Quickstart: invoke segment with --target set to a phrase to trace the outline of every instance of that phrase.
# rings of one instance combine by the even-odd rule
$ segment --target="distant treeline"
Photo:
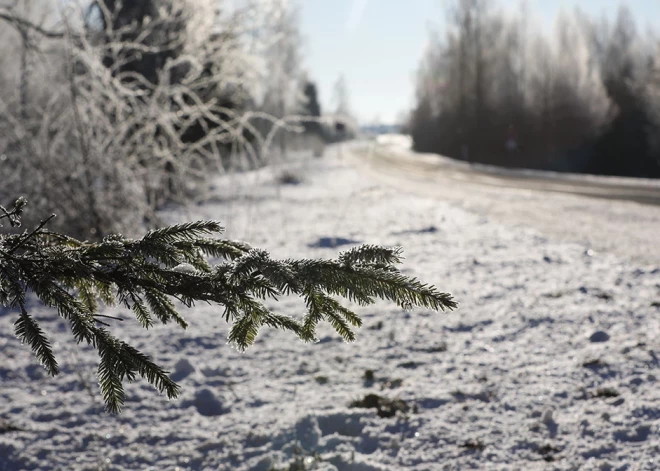
[[[660,42],[648,34],[640,34],[630,11],[622,6],[614,23],[602,19],[595,21],[578,10],[558,15],[552,36],[543,34],[532,23],[524,6],[515,16],[497,11],[492,0],[456,0],[450,5],[444,40],[434,34],[420,66],[417,78],[417,101],[408,124],[417,151],[438,153],[460,159],[503,166],[627,176],[660,178]]]

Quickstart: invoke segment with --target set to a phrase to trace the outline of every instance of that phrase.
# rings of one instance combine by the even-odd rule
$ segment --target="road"
[[[349,156],[359,168],[381,181],[406,191],[446,200],[485,217],[494,218],[506,224],[522,227],[530,227],[553,239],[581,244],[588,250],[615,254],[623,258],[650,265],[660,265],[660,182],[644,180],[562,175],[545,176],[541,173],[506,172],[499,174],[486,171],[484,167],[450,163],[447,159],[427,154],[417,154],[397,148],[362,143],[351,146]]]

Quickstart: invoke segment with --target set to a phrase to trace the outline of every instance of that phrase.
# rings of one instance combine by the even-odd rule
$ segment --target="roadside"
[[[642,264],[660,264],[659,236],[660,224],[660,206],[641,204],[630,199],[660,202],[660,183],[630,179],[604,179],[612,181],[609,196],[602,177],[586,176],[578,180],[573,176],[552,175],[552,179],[538,177],[538,172],[502,170],[501,174],[485,173],[466,164],[446,165],[441,157],[428,154],[415,154],[401,148],[359,144],[352,147],[351,158],[355,159],[358,168],[384,183],[404,191],[452,202],[467,210],[489,218],[493,218],[509,225],[531,227],[558,241],[578,243],[598,252],[609,252]]]

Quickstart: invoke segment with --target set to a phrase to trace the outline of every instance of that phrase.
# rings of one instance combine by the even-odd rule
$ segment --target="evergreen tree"
[[[318,92],[316,84],[310,81],[307,81],[304,86],[303,91],[305,97],[305,101],[303,111],[303,115],[312,118],[320,118],[321,114],[321,107],[318,98]],[[306,133],[321,135],[321,127],[319,121],[305,121],[304,125]]]
[[[174,305],[173,298],[190,308],[197,300],[223,306],[225,321],[231,324],[228,341],[242,351],[253,344],[261,327],[270,327],[289,331],[305,342],[313,341],[318,323],[326,321],[347,341],[355,340],[354,328],[362,326],[360,317],[337,301],[336,296],[368,306],[377,298],[391,301],[406,309],[419,306],[435,310],[453,309],[456,304],[450,295],[402,274],[395,266],[401,261],[400,249],[365,245],[344,252],[335,260],[273,260],[267,252],[238,242],[212,237],[222,232],[221,226],[215,221],[201,221],[175,225],[150,231],[140,239],[129,239],[120,235],[111,235],[96,243],[84,242],[46,229],[52,215],[32,230],[20,234],[0,235],[0,304],[18,311],[15,327],[16,336],[31,347],[35,355],[51,376],[57,375],[59,367],[47,336],[26,308],[29,291],[69,322],[74,340],[96,347],[100,360],[97,375],[107,411],[118,414],[124,402],[123,381],[134,381],[139,374],[171,399],[179,395],[179,387],[163,368],[135,348],[112,335],[106,317],[100,313],[99,300],[108,306],[117,303],[132,311],[145,329],[157,322],[166,323],[174,322],[186,329],[187,324]],[[264,300],[294,293],[304,301],[307,311],[301,320],[273,312],[264,306]],[[0,220],[6,219],[12,227],[19,227],[26,200],[20,197],[9,210],[0,205]],[[207,256],[222,259],[213,267],[206,260]]]

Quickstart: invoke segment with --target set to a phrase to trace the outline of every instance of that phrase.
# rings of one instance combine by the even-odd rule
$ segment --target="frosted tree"
[[[652,125],[647,131],[649,135],[650,144],[656,155],[656,163],[660,168],[660,65],[660,52],[659,52],[655,67],[652,71],[651,77],[646,87],[645,91],[647,99],[647,104]]]
[[[334,118],[336,122],[336,130],[339,134],[338,138],[343,139],[352,137],[357,131],[358,126],[354,117],[350,102],[350,95],[346,78],[341,73],[336,80],[333,86],[332,98],[331,102],[334,110]]]
[[[340,73],[333,86],[332,102],[335,114],[338,116],[348,118],[352,116],[349,91],[346,79],[344,75]]]
[[[569,91],[570,95],[563,95],[565,101],[576,100],[582,102],[582,108],[589,114],[589,118],[595,128],[601,125],[607,117],[607,113],[610,105],[605,88],[600,78],[600,72],[598,64],[594,64],[591,57],[588,40],[584,30],[579,24],[575,15],[569,15],[561,14],[558,19],[556,25],[557,29],[554,54],[556,58],[559,92],[558,101],[563,92]]]
[[[653,177],[660,177],[660,168],[653,130],[654,110],[648,95],[649,85],[653,83],[653,54],[655,46],[653,36],[639,33],[632,14],[627,7],[621,6],[613,25],[606,20],[595,23],[589,21],[587,27],[591,34],[594,55],[600,66],[602,79],[608,96],[612,104],[612,118],[597,146],[598,159],[589,170],[612,174]]]
[[[564,159],[564,153],[584,146],[596,139],[612,118],[611,101],[602,80],[601,66],[594,53],[589,29],[579,12],[559,15],[553,34],[537,33],[541,28],[533,28],[525,5],[517,12],[497,10],[497,3],[481,0],[454,0],[449,6],[444,37],[432,32],[417,75],[417,106],[412,116],[414,145],[419,150],[438,152],[459,158],[468,158],[503,165],[541,167],[554,165],[554,160]]]
[[[261,3],[259,7],[263,20],[263,27],[266,33],[261,52],[265,65],[262,81],[262,100],[261,109],[280,122],[267,121],[264,129],[278,145],[281,157],[285,157],[290,136],[289,131],[303,131],[292,117],[300,115],[300,111],[305,101],[303,90],[305,79],[302,63],[302,38],[299,29],[299,8],[297,3],[286,0],[270,0]]]
[[[9,198],[16,194],[26,194],[39,215],[59,211],[54,229],[65,229],[84,238],[100,238],[107,233],[134,231],[144,224],[158,225],[157,209],[167,202],[184,203],[204,196],[210,174],[260,165],[272,139],[255,126],[262,121],[277,123],[282,119],[253,109],[254,98],[263,84],[263,65],[258,61],[264,57],[254,44],[272,40],[271,31],[258,19],[260,11],[250,2],[235,8],[231,2],[152,0],[140,4],[102,0],[80,10],[72,1],[61,5],[63,9],[54,13],[57,20],[46,23],[23,12],[21,1],[0,7],[0,30],[29,30],[32,57],[30,79],[42,85],[28,94],[20,93],[16,71],[20,70],[21,57],[2,58],[10,62],[0,75],[9,88],[0,95],[0,153],[6,156],[13,175],[0,190],[0,197]],[[21,101],[28,96],[27,117],[21,115]],[[68,201],[63,208],[54,207],[56,201]],[[21,42],[16,33],[13,40]]]

